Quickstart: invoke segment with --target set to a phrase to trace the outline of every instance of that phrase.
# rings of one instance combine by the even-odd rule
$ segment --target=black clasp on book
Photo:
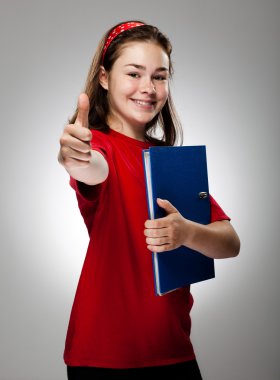
[[[208,193],[206,192],[199,192],[198,195],[200,199],[204,199],[208,197]]]

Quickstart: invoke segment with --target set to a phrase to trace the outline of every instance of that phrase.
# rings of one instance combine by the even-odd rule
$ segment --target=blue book
[[[185,218],[203,224],[210,224],[210,205],[206,149],[204,145],[196,146],[154,146],[147,149],[143,150],[143,158],[149,218],[151,219],[160,218],[166,216],[165,210],[159,207],[156,200],[158,198],[165,199],[171,202]],[[184,246],[172,250],[158,253],[154,252],[152,253],[155,288],[156,295],[163,295],[167,293],[191,284],[210,279],[215,277],[214,259],[208,257],[196,251]]]

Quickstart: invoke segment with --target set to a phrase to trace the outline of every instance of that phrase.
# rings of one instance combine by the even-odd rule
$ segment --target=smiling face
[[[109,74],[102,68],[100,78],[100,83],[108,92],[108,98],[110,109],[110,113],[108,119],[108,123],[112,129],[121,130],[121,132],[135,138],[139,138],[144,137],[145,125],[153,119],[160,111],[164,105],[168,96],[169,58],[163,49],[157,44],[146,42],[129,42],[123,46],[119,57],[115,62]]]

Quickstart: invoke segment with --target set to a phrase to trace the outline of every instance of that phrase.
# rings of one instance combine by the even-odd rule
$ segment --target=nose
[[[150,94],[155,94],[156,92],[156,88],[154,82],[150,79],[145,79],[147,80],[143,80],[142,86],[141,88],[142,92],[144,92]]]

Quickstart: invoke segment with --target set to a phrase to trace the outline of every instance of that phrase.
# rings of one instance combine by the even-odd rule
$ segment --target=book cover
[[[206,146],[202,145],[196,146],[154,146],[143,151],[143,158],[147,198],[149,217],[150,219],[161,218],[166,215],[164,209],[159,207],[156,200],[157,198],[166,199],[172,203],[185,218],[202,224],[206,224],[210,223],[210,202],[206,150]],[[157,253],[152,253],[155,288],[156,295],[162,295],[188,285],[198,282],[210,279],[215,277],[214,259],[208,257],[185,246],[173,250]]]

